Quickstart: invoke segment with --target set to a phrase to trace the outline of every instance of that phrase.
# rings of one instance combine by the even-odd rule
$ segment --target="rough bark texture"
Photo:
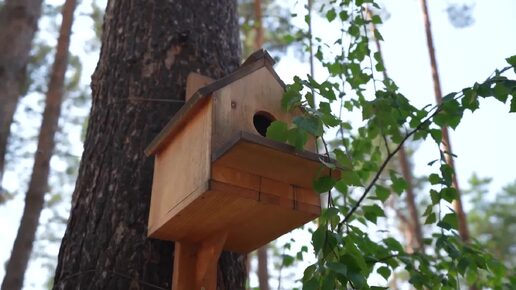
[[[63,95],[63,91],[65,75],[68,62],[68,52],[74,11],[76,6],[76,0],[67,0],[64,5],[62,13],[63,17],[58,40],[56,53],[46,97],[45,107],[40,131],[38,139],[38,145],[34,161],[33,169],[28,189],[25,200],[25,205],[21,221],[8,264],[2,285],[2,290],[17,290],[22,288],[23,284],[24,276],[32,250],[40,215],[44,205],[44,196],[48,189],[48,179],[50,164],[50,160],[53,154],[54,146],[54,138],[58,128],[58,123]]]
[[[423,12],[423,17],[425,28],[427,44],[431,66],[435,97],[438,104],[442,103],[442,93],[435,52],[428,9],[426,0],[420,0]],[[466,216],[462,204],[461,195],[454,165],[454,159],[450,154],[446,154],[446,162],[455,172],[453,175],[452,183],[457,191],[457,198],[454,202],[454,205],[458,218],[459,233],[463,241],[468,242],[470,240]],[[443,149],[448,152],[452,152],[451,142],[447,127],[443,127],[442,130]]]
[[[31,44],[37,29],[37,25],[41,12],[41,8],[42,0],[5,0],[3,8],[0,11],[0,121],[0,186],[2,180],[5,164],[5,157],[7,150],[7,143],[10,132],[10,128],[20,95],[25,84],[26,76],[26,67],[30,57]]]
[[[72,202],[71,214],[60,250],[53,289],[170,289],[172,273],[173,243],[146,238],[149,208],[153,165],[153,159],[144,155],[144,149],[181,105],[176,100],[184,100],[186,77],[192,70],[217,79],[237,68],[240,61],[239,35],[235,0],[209,1],[111,0],[107,3],[100,59],[92,81],[93,102],[78,179]],[[243,289],[245,280],[245,257],[236,254],[223,253],[219,261],[218,289]]]

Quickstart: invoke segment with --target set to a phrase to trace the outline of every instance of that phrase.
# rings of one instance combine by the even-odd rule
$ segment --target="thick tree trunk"
[[[147,220],[150,200],[153,164],[153,160],[143,154],[144,149],[180,107],[180,101],[184,99],[186,78],[189,72],[194,71],[215,78],[219,78],[236,69],[240,62],[239,33],[235,0],[204,1],[109,0],[106,11],[100,59],[92,81],[93,102],[78,179],[72,201],[71,213],[61,246],[53,289],[171,289],[173,243],[146,238]],[[218,289],[244,289],[245,279],[245,258],[241,254],[223,253],[219,261]]]
[[[1,185],[5,164],[5,157],[7,150],[7,144],[10,133],[10,128],[22,90],[25,85],[26,75],[26,67],[29,60],[32,41],[34,37],[41,12],[41,8],[42,0],[5,0],[4,5],[0,12],[0,118],[0,185]]]
[[[422,8],[425,28],[428,51],[429,52],[434,90],[436,101],[438,104],[442,103],[442,96],[441,87],[437,64],[434,47],[429,14],[426,0],[420,0]],[[463,241],[468,242],[470,238],[468,229],[466,216],[462,204],[461,195],[455,169],[453,157],[449,154],[446,154],[446,163],[455,171],[452,182],[457,192],[457,198],[454,203],[455,210],[458,217],[459,233]],[[447,127],[443,127],[442,132],[443,146],[445,151],[452,153],[451,141],[449,135]]]
[[[74,11],[76,6],[76,0],[66,0],[62,13],[62,20],[55,58],[48,89],[41,127],[38,140],[38,145],[34,161],[33,169],[26,196],[24,210],[16,238],[13,247],[9,261],[6,268],[6,273],[2,285],[2,290],[17,290],[22,288],[23,284],[24,276],[32,250],[40,215],[44,205],[44,196],[48,189],[48,179],[50,164],[50,160],[53,154],[54,146],[54,138],[58,128],[58,123],[63,95],[63,91],[65,75],[68,62],[68,52]]]
[[[407,154],[404,146],[401,146],[398,155],[402,174],[407,183],[406,202],[410,217],[410,221],[405,218],[400,216],[400,220],[406,223],[411,232],[412,233],[407,233],[407,237],[410,236],[409,243],[412,250],[419,249],[424,252],[425,251],[421,223],[419,219],[419,213],[416,205],[413,178]],[[374,41],[381,60],[383,63],[383,55],[380,41],[374,36],[374,32],[376,29],[376,25],[371,22]],[[386,67],[384,62],[383,78],[388,80],[388,75]],[[367,13],[369,18],[372,19],[372,12],[368,8]]]

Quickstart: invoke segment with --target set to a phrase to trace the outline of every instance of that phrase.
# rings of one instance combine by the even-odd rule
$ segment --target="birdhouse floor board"
[[[239,132],[228,142],[218,150],[212,154],[212,163],[218,164],[265,177],[306,188],[312,188],[312,183],[317,174],[325,175],[329,175],[329,170],[321,164],[320,160],[321,156],[317,154],[307,151],[298,151],[292,146],[259,136],[244,132]]]
[[[151,237],[169,240],[182,240],[195,243],[201,241],[213,233],[227,229],[229,233],[224,249],[241,252],[251,251],[293,229],[317,217],[321,208],[317,205],[304,204],[297,209],[293,209],[296,203],[293,199],[281,198],[276,194],[262,193],[252,189],[244,188],[213,180],[210,183],[210,190],[204,193],[179,212],[164,219],[168,221],[151,234]],[[310,209],[307,211],[300,211],[300,209]]]

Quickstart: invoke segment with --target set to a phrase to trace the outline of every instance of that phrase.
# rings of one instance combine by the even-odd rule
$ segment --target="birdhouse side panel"
[[[279,120],[290,123],[293,115],[282,110],[280,104],[284,91],[283,87],[278,82],[266,67],[262,67],[254,72],[230,84],[215,92],[214,105],[214,122],[213,149],[217,150],[237,132],[242,131],[264,136],[266,131],[267,123],[275,120]],[[256,125],[264,127],[260,132]]]
[[[196,190],[206,184],[210,177],[210,162],[212,119],[212,102],[210,98],[207,102],[189,116],[184,125],[156,155],[155,160],[153,186],[152,190],[151,207],[149,217],[149,236],[166,222],[165,218],[171,218],[167,213],[171,211],[178,212],[194,199],[191,195],[198,195],[202,192]]]

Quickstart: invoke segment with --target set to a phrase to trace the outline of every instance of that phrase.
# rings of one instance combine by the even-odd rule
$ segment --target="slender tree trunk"
[[[409,224],[415,238],[413,240],[414,242],[412,246],[414,250],[420,249],[423,253],[425,250],[423,235],[422,230],[421,223],[419,219],[419,214],[415,200],[415,195],[412,176],[408,159],[404,146],[402,146],[399,151],[398,155],[403,176],[407,183],[406,197],[406,201],[410,217]]]
[[[259,285],[260,290],[270,290],[269,283],[268,263],[267,254],[269,245],[267,244],[257,249],[257,263],[258,261],[257,273]],[[255,50],[262,48],[264,41],[264,33],[262,17],[262,9],[261,0],[254,0],[255,20],[255,29],[256,33],[255,37],[254,46]]]
[[[152,181],[153,159],[145,156],[144,149],[180,107],[179,101],[184,99],[186,78],[190,72],[194,71],[217,79],[235,70],[240,62],[240,50],[238,20],[235,0],[208,1],[108,0],[104,21],[100,59],[92,80],[92,106],[78,178],[72,200],[71,213],[60,250],[53,289],[170,289],[172,275],[173,243],[146,238]],[[245,289],[245,256],[224,252],[219,260],[218,289]],[[150,101],[168,99],[172,102]]]
[[[255,50],[259,49],[263,46],[264,40],[264,33],[262,17],[262,9],[261,0],[254,0],[255,20],[255,32],[256,30],[255,40],[254,45],[255,43]]]
[[[259,289],[262,290],[268,290],[270,289],[269,284],[268,261],[268,245],[261,247],[257,250],[258,265],[258,269],[257,273],[259,284]]]
[[[426,0],[420,0],[422,8],[426,35],[427,45],[430,58],[432,76],[436,101],[438,104],[442,103],[442,96],[441,87],[437,64],[432,35],[430,19]],[[457,198],[454,202],[454,207],[458,217],[459,233],[464,242],[469,242],[469,234],[466,216],[462,204],[461,195],[455,169],[453,157],[449,154],[445,154],[447,163],[454,171],[452,182],[457,192]],[[445,151],[452,153],[452,147],[447,126],[442,128],[443,146]]]
[[[5,157],[7,150],[7,144],[10,133],[10,128],[17,105],[19,99],[25,86],[26,76],[26,67],[29,61],[31,46],[36,30],[41,11],[42,0],[5,0],[4,5],[0,12],[0,118],[0,190],[5,164]]]
[[[413,237],[411,240],[410,247],[414,250],[419,249],[424,252],[425,250],[421,223],[419,219],[419,214],[415,200],[415,196],[413,178],[408,158],[404,146],[401,146],[398,155],[402,174],[407,183],[406,197],[406,201],[410,217],[410,221],[406,221],[409,227],[412,232],[411,236]],[[381,60],[383,62],[383,55],[380,41],[375,36],[374,32],[376,29],[376,25],[372,22],[372,32],[376,47]],[[385,63],[383,63],[384,67],[383,74],[384,79],[388,79],[388,75]],[[368,8],[367,13],[369,18],[372,19],[372,12]],[[406,220],[404,217],[402,220]]]
[[[52,158],[55,143],[54,138],[58,128],[58,123],[63,95],[63,91],[65,75],[68,62],[68,52],[74,11],[76,6],[76,0],[66,0],[62,13],[62,22],[59,35],[54,63],[50,79],[39,137],[37,150],[34,161],[33,169],[26,196],[24,210],[16,238],[13,247],[9,261],[6,268],[6,273],[2,285],[2,290],[16,290],[21,289],[23,285],[24,275],[30,258],[37,229],[39,222],[39,218],[44,205],[44,196],[48,189],[48,179],[51,156]]]

